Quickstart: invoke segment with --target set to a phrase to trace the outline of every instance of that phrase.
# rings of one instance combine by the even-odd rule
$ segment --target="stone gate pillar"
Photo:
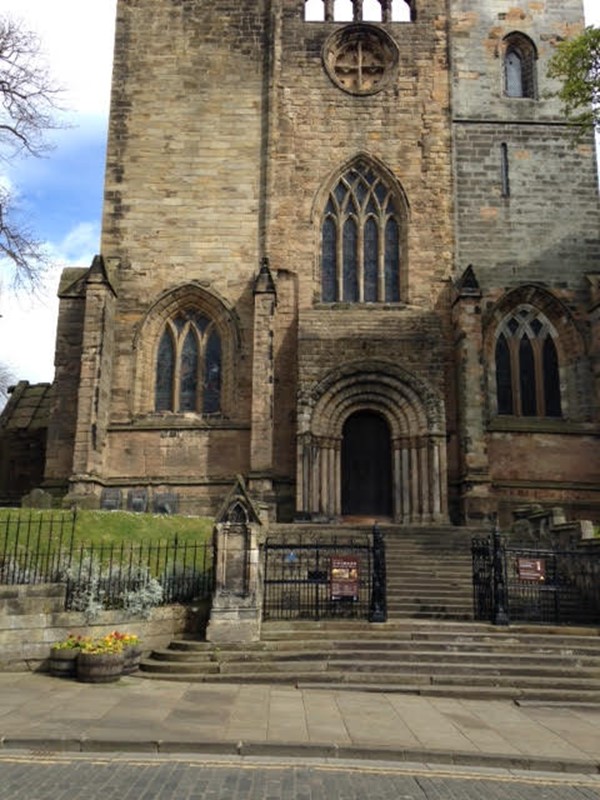
[[[229,642],[251,642],[259,639],[262,615],[263,579],[260,547],[265,537],[263,522],[258,510],[249,497],[242,479],[238,479],[216,519],[213,536],[215,581],[211,611],[206,637],[212,643]]]

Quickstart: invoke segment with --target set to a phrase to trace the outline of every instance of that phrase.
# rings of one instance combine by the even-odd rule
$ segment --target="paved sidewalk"
[[[179,683],[125,677],[115,684],[94,685],[32,673],[0,673],[0,747],[6,749],[90,752],[94,751],[181,752],[374,759],[588,773],[600,773],[600,708],[570,706],[516,705],[510,701],[433,698],[405,694],[306,689],[276,686]]]

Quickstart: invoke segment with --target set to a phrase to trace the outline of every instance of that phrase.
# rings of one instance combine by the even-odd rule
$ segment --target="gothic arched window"
[[[396,195],[386,181],[365,160],[359,160],[341,176],[330,193],[326,204],[322,222],[321,263],[321,294],[323,302],[397,302],[401,300],[400,286],[402,221]]]
[[[180,309],[175,316],[167,321],[163,329],[158,348],[156,362],[155,411],[193,412],[207,414],[218,413],[221,409],[221,374],[222,364],[220,336],[213,322],[195,308]]]
[[[506,96],[517,98],[536,98],[536,85],[535,64],[537,57],[535,45],[528,37],[520,33],[512,33],[507,36],[504,41],[504,92]]]
[[[495,349],[497,414],[530,417],[562,417],[558,355],[554,338],[555,334],[544,316],[531,307],[522,306],[504,320],[498,330]]]

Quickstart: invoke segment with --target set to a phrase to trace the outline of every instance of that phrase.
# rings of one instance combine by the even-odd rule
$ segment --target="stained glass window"
[[[551,326],[543,315],[530,306],[522,306],[502,323],[496,342],[495,353],[495,363],[497,406],[497,414],[531,417],[561,417],[562,413],[558,354]]]
[[[175,360],[174,341],[169,329],[164,331],[160,341],[157,358],[157,362],[155,396],[156,411],[169,411],[173,410],[173,391]]]
[[[496,365],[496,378],[497,394],[498,414],[513,414],[513,404],[512,383],[510,359],[510,353],[505,335],[501,333],[497,340],[495,357]]]
[[[219,413],[221,406],[221,380],[222,360],[220,336],[213,322],[197,309],[182,309],[167,322],[160,339],[156,360],[155,407],[157,411],[194,412],[208,414]]]
[[[205,350],[204,388],[203,395],[203,412],[207,414],[215,413],[220,410],[221,380],[221,341],[216,330],[213,330],[208,339]]]
[[[194,327],[190,326],[183,345],[180,364],[180,394],[179,411],[195,411],[196,407],[198,380],[198,345],[195,334]]]
[[[535,46],[528,37],[520,33],[512,33],[505,39],[504,70],[505,93],[508,97],[521,98],[535,98],[536,91],[535,64],[537,56]]]
[[[339,299],[349,302],[398,302],[401,298],[400,283],[401,261],[401,217],[397,200],[390,186],[366,161],[359,160],[341,177],[331,191],[326,206],[322,224],[321,273],[321,295],[323,302],[334,302]]]

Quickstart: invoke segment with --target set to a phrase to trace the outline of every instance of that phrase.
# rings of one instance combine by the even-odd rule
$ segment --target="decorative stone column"
[[[274,280],[269,267],[268,259],[264,258],[254,286],[254,331],[253,344],[251,430],[249,487],[252,492],[270,505],[275,514],[275,501],[273,495],[273,486],[274,390],[274,334],[273,327],[277,298]]]
[[[215,585],[206,639],[214,643],[245,642],[257,641],[260,637],[260,630],[262,617],[263,579],[260,549],[265,537],[262,515],[249,497],[242,478],[238,478],[216,519],[213,536]]]
[[[472,268],[470,265],[456,284],[456,296],[452,310],[455,333],[455,355],[457,386],[458,431],[461,466],[459,489],[459,500],[462,514],[465,522],[487,518],[493,509],[490,494],[490,477],[486,443],[483,362],[483,338],[481,308],[482,294]]]
[[[592,371],[593,384],[595,391],[593,395],[596,399],[595,407],[592,413],[594,420],[600,420],[600,409],[597,404],[600,403],[600,273],[596,273],[586,275],[589,284],[589,288],[591,304],[588,310],[590,329],[590,360]]]
[[[107,263],[101,256],[95,256],[85,279],[85,307],[84,311],[76,424],[74,437],[73,460],[68,500],[99,505],[100,484],[98,480],[102,473],[104,444],[105,444],[112,387],[112,376],[114,360],[114,321],[116,294],[110,275],[113,271],[110,259]]]

